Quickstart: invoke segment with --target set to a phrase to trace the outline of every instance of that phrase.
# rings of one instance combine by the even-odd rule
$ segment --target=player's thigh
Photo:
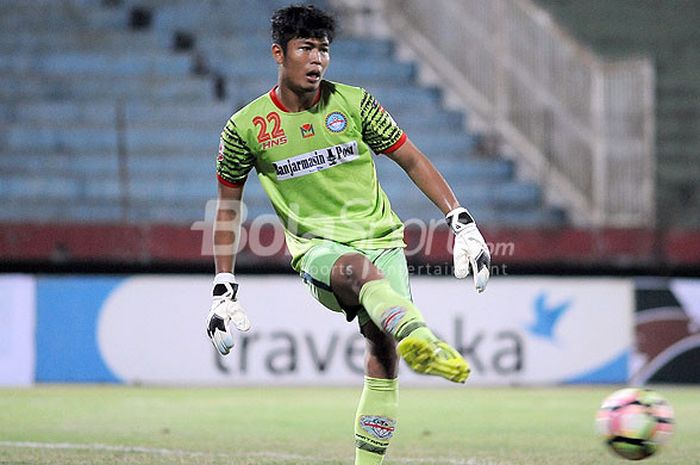
[[[348,321],[352,320],[356,313],[356,309],[347,308],[346,306],[341,305],[331,288],[331,273],[334,265],[341,256],[348,253],[359,253],[357,249],[340,244],[328,241],[321,241],[305,254],[302,260],[300,274],[313,297],[328,309],[345,314]]]

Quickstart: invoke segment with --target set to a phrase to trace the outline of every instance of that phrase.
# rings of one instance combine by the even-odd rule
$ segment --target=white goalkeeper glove
[[[234,339],[230,328],[232,324],[238,331],[248,331],[251,325],[245,312],[240,304],[236,299],[238,286],[232,273],[220,273],[215,276],[213,287],[213,297],[211,309],[207,317],[206,325],[207,334],[211,340],[215,348],[223,355],[228,354],[234,345]]]
[[[480,293],[484,291],[490,276],[490,263],[491,259],[489,250],[470,213],[464,207],[458,207],[447,214],[446,221],[455,235],[453,251],[454,276],[459,279],[465,278],[472,272],[476,290]]]

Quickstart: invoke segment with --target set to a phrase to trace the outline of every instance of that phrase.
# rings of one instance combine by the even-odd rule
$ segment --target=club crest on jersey
[[[272,163],[278,181],[290,179],[303,176],[331,168],[338,165],[350,162],[359,158],[359,152],[356,140],[348,143],[333,146],[312,151]]]
[[[363,430],[375,437],[382,440],[387,440],[392,438],[395,430],[396,420],[388,417],[382,416],[365,415],[360,417],[359,422]]]
[[[313,126],[311,123],[308,123],[304,124],[300,127],[302,138],[306,139],[307,138],[313,137],[315,134]]]
[[[326,116],[325,123],[328,130],[334,133],[339,133],[345,130],[348,123],[347,118],[342,112],[335,111]]]

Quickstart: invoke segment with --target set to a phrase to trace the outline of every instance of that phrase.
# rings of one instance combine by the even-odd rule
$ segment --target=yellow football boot
[[[415,372],[428,375],[436,375],[457,383],[465,383],[470,373],[470,367],[464,358],[453,348],[445,342],[438,340],[431,340],[410,335],[399,342],[398,351],[400,355]]]

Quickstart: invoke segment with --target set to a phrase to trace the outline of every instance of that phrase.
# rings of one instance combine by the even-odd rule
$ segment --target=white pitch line
[[[95,443],[91,444],[65,443],[49,443],[22,441],[0,441],[0,447],[8,447],[34,449],[63,450],[81,450],[111,452],[148,454],[153,455],[189,457],[202,457],[206,456],[227,458],[236,457],[255,457],[288,461],[320,462],[328,460],[341,460],[337,458],[307,456],[301,455],[269,452],[233,453],[219,453],[160,448],[154,448],[138,446],[121,446]],[[447,465],[510,465],[505,463],[471,458],[465,459],[445,457],[425,458],[404,458],[391,456],[389,461],[393,462],[418,464],[432,462],[437,462]]]
[[[57,450],[84,450],[108,452],[134,453],[169,456],[198,457],[208,456],[227,457],[235,456],[246,457],[260,457],[275,458],[283,460],[316,460],[312,457],[307,457],[299,455],[274,453],[270,452],[233,454],[183,450],[162,448],[154,448],[138,446],[121,446],[95,443],[89,444],[65,443],[18,442],[6,441],[0,441],[0,446],[20,448]]]

